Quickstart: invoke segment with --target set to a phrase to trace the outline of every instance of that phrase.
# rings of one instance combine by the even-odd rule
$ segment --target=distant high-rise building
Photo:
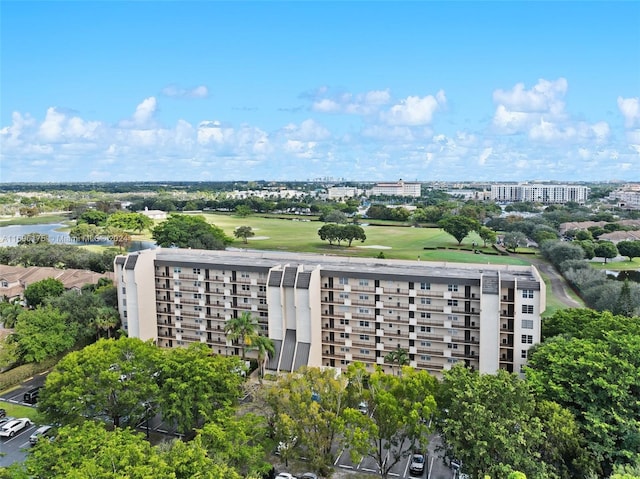
[[[368,192],[369,196],[383,195],[392,196],[398,196],[421,197],[421,183],[417,182],[407,182],[400,180],[395,183],[378,183]]]
[[[588,198],[589,188],[585,186],[573,185],[539,184],[498,184],[491,186],[491,200],[502,202],[534,202],[546,204],[561,204],[572,202],[584,204]]]
[[[527,351],[540,340],[540,316],[545,308],[545,286],[534,266],[460,264],[336,257],[322,255],[264,252],[155,249],[118,256],[115,261],[119,308],[124,326],[130,336],[153,341],[160,347],[182,347],[194,342],[207,344],[215,354],[240,355],[240,347],[227,339],[225,331],[226,322],[247,312],[258,318],[261,333],[274,341],[276,351],[267,368],[274,371],[292,371],[302,366],[322,366],[342,368],[355,361],[364,362],[370,370],[376,365],[390,371],[392,366],[385,363],[385,356],[398,348],[406,349],[410,365],[437,375],[459,363],[488,374],[502,369],[519,373],[526,362]]]

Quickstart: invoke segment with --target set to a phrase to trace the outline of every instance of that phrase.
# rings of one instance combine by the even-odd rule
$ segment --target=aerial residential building
[[[543,184],[528,184],[499,184],[491,186],[491,200],[501,202],[534,202],[546,204],[563,204],[569,202],[584,204],[588,198],[589,188],[585,186],[573,185]]]
[[[398,196],[421,197],[421,183],[417,182],[407,182],[400,180],[395,183],[377,183],[372,189],[367,192],[369,196],[385,195],[388,196]]]
[[[545,308],[545,290],[543,281],[534,266],[479,265],[337,257],[322,255],[267,252],[184,250],[159,248],[118,256],[115,261],[115,273],[118,283],[119,307],[123,323],[130,336],[153,341],[160,347],[182,347],[194,342],[206,343],[216,354],[240,355],[240,347],[228,340],[224,330],[227,321],[247,311],[258,319],[261,333],[274,341],[276,353],[267,366],[271,371],[292,371],[304,365],[343,368],[353,361],[364,362],[371,370],[376,364],[391,372],[391,365],[384,362],[385,355],[399,347],[407,351],[410,365],[438,375],[458,362],[488,374],[503,369],[519,373],[526,362],[528,349],[540,341],[540,316]]]
[[[327,199],[333,200],[356,197],[362,194],[362,190],[355,187],[338,186],[336,187],[329,187],[327,190]]]
[[[640,185],[636,184],[631,184],[615,190],[608,195],[607,199],[611,201],[615,201],[619,207],[626,209],[640,209]]]

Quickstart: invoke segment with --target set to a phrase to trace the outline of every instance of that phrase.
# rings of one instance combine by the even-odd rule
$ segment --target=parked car
[[[412,455],[410,464],[409,469],[410,474],[415,475],[422,475],[424,471],[425,465],[425,457],[423,454],[417,453]]]
[[[40,438],[45,437],[51,437],[53,433],[53,426],[49,425],[45,425],[38,427],[29,438],[29,442],[34,445],[38,442]]]
[[[19,419],[15,419],[4,424],[0,429],[0,437],[13,437],[17,433],[28,427],[32,424],[29,418],[20,418]]]
[[[40,389],[43,387],[36,387],[31,389],[24,393],[23,400],[26,403],[31,404],[35,404],[38,400]]]
[[[5,416],[2,418],[0,418],[0,427],[8,422],[15,420],[16,418],[12,416]]]
[[[276,479],[297,479],[296,477],[289,473],[285,472],[280,472],[276,477]]]

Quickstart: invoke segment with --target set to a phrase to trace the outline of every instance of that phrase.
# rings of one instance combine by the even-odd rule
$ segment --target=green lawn
[[[460,262],[467,263],[515,264],[526,265],[525,261],[512,257],[487,254],[475,254],[471,251],[459,251],[457,241],[442,230],[435,228],[418,228],[398,226],[362,226],[368,239],[363,243],[353,243],[351,247],[331,245],[320,240],[317,231],[324,224],[317,221],[304,221],[304,217],[292,220],[265,218],[258,216],[241,217],[219,214],[204,214],[207,221],[222,228],[228,236],[232,237],[236,226],[250,226],[255,233],[255,237],[249,239],[246,246],[242,240],[235,240],[231,247],[265,250],[273,250],[368,257],[377,257],[381,251],[386,259],[399,259]],[[480,246],[484,243],[474,234],[465,239],[461,245],[470,250],[474,241]],[[488,253],[494,251],[489,248],[478,248]],[[452,248],[450,249],[423,249],[430,248]]]
[[[41,417],[36,408],[0,401],[0,407],[6,410],[6,415],[18,418],[27,417],[33,422],[37,424],[42,424],[43,422]]]
[[[22,225],[45,224],[58,223],[62,223],[69,220],[68,216],[58,215],[41,215],[33,217],[20,217],[16,218],[0,219],[0,226]]]
[[[640,258],[635,258],[630,261],[619,261],[613,262],[609,261],[605,264],[600,262],[590,262],[590,264],[594,269],[609,270],[615,271],[630,270],[640,270]]]

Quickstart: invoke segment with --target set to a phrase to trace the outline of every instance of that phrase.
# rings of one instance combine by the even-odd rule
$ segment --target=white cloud
[[[430,124],[434,113],[446,105],[446,98],[443,91],[439,91],[436,96],[429,95],[424,97],[410,96],[391,107],[388,111],[381,114],[382,120],[391,125],[398,125],[413,126]]]
[[[314,99],[311,110],[324,113],[339,113],[368,116],[374,114],[391,101],[391,97],[388,90],[374,90],[359,94],[345,93],[332,93],[326,86],[313,93]]]
[[[329,130],[312,119],[308,119],[303,121],[300,125],[290,124],[284,127],[284,133],[288,138],[306,141],[317,141],[326,140],[331,137],[331,133]]]
[[[157,101],[155,97],[148,97],[138,104],[134,113],[131,119],[123,120],[118,125],[123,128],[149,128],[153,126],[153,118],[157,109]]]
[[[567,79],[561,78],[554,81],[549,81],[541,78],[536,85],[529,90],[526,90],[523,83],[518,83],[510,90],[506,91],[499,89],[493,92],[493,102],[503,105],[510,110],[526,112],[560,113],[564,108],[564,103],[562,100],[567,91],[568,85]]]
[[[207,86],[203,85],[197,86],[193,88],[188,89],[177,86],[172,84],[173,85],[169,85],[162,89],[161,93],[165,96],[175,98],[204,98],[208,97],[209,92]]]
[[[483,150],[478,160],[478,164],[482,166],[483,165],[485,165],[487,160],[491,155],[493,151],[493,148],[489,147]]]
[[[617,97],[617,105],[625,120],[625,127],[631,128],[637,125],[640,126],[640,97],[628,98]]]

